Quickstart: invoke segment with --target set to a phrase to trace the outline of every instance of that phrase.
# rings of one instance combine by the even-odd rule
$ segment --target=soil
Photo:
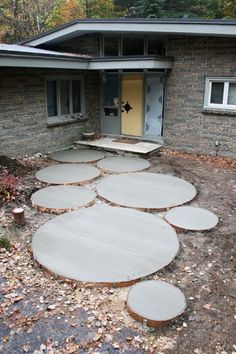
[[[11,242],[10,252],[0,248],[0,310],[1,314],[0,331],[0,352],[5,354],[26,353],[129,353],[212,354],[236,354],[235,312],[236,294],[235,266],[236,230],[236,162],[232,159],[207,157],[171,151],[164,148],[160,154],[150,157],[151,166],[149,171],[171,174],[189,181],[196,186],[198,193],[195,199],[189,204],[206,208],[219,216],[221,222],[213,229],[206,232],[178,232],[181,245],[179,254],[171,264],[146,279],[158,279],[167,281],[177,286],[184,292],[187,302],[187,308],[184,314],[178,317],[165,327],[155,330],[133,320],[128,314],[125,303],[129,288],[108,288],[61,278],[43,269],[33,257],[30,245],[32,235],[38,227],[54,216],[34,210],[30,204],[30,195],[44,185],[33,177],[37,170],[52,163],[47,157],[38,155],[10,161],[1,156],[0,163],[9,168],[9,171],[20,178],[20,194],[17,199],[5,204],[0,211],[0,234],[6,235]],[[25,210],[26,226],[18,226],[13,223],[11,211],[15,206],[23,206]],[[92,183],[89,188],[94,189],[96,183]],[[161,218],[164,213],[157,213]],[[98,205],[104,202],[97,200]]]
[[[0,173],[3,169],[7,169],[9,173],[10,173],[17,176],[25,176],[31,169],[31,167],[29,166],[25,166],[24,163],[21,162],[16,159],[12,159],[6,156],[2,155],[0,155]]]

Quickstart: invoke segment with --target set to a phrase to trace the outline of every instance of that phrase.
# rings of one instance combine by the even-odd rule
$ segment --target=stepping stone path
[[[59,151],[51,155],[52,159],[65,163],[44,168],[36,173],[36,179],[51,184],[63,184],[64,186],[53,186],[42,189],[32,195],[31,200],[34,207],[42,211],[59,213],[87,206],[94,202],[96,197],[95,193],[83,187],[71,186],[69,184],[83,184],[91,181],[100,175],[100,170],[95,167],[80,163],[99,161],[97,165],[101,170],[113,173],[126,173],[119,175],[112,175],[104,177],[97,185],[97,191],[100,197],[114,204],[127,207],[113,207],[106,205],[95,206],[63,214],[52,219],[39,228],[34,235],[32,241],[32,248],[35,259],[43,266],[56,274],[79,281],[99,283],[104,285],[123,286],[128,286],[146,276],[153,274],[167,265],[174,259],[179,249],[179,241],[175,230],[170,224],[178,228],[189,230],[207,230],[217,225],[218,217],[205,209],[187,206],[176,207],[192,200],[196,195],[196,190],[194,186],[185,180],[169,175],[155,173],[139,172],[150,167],[150,162],[140,158],[115,156],[100,160],[105,156],[102,152],[85,149]],[[186,307],[186,301],[182,292],[172,285],[161,281],[149,280],[137,284],[131,288],[127,300],[127,307],[130,314],[133,318],[150,326],[157,328],[165,324],[182,313]],[[165,215],[166,221],[151,214],[135,210],[130,208],[137,208],[150,211],[172,208]]]
[[[40,264],[55,273],[78,281],[101,283],[118,286],[127,285],[135,280],[153,273],[170,263],[177,254],[179,247],[178,237],[174,229],[165,221],[151,214],[125,208],[105,206],[95,206],[57,216],[39,228],[33,236],[32,247],[34,256]]]
[[[32,194],[31,199],[32,206],[41,211],[60,213],[69,211],[90,205],[93,203],[97,195],[92,191],[83,187],[77,186],[51,186],[42,189]]]
[[[43,182],[50,184],[65,184],[63,185],[72,184],[83,184],[91,181],[96,178],[101,174],[100,170],[92,166],[84,164],[78,164],[80,165],[72,164],[60,164],[56,165],[50,166],[40,170],[35,175],[37,179]]]
[[[94,162],[104,158],[105,154],[101,152],[96,150],[88,149],[69,149],[71,150],[66,150],[58,151],[52,154],[51,153],[51,158],[56,161],[60,162],[69,163],[79,163]]]
[[[179,315],[183,313],[186,307],[186,302],[184,294],[176,287],[172,285],[161,281],[151,280],[149,281],[143,281],[132,287],[128,295],[127,301],[127,305],[128,311],[133,318],[140,322],[147,324],[149,326],[157,328],[165,324]]]
[[[141,158],[131,157],[110,157],[99,161],[97,164],[98,167],[103,170],[117,173],[128,172],[133,172],[140,171],[146,169],[150,167],[150,163],[146,160]]]
[[[168,211],[165,215],[165,219],[172,225],[178,228],[187,230],[198,231],[209,230],[213,228],[217,225],[219,220],[217,216],[213,213],[205,209],[196,207],[188,206],[184,206],[180,207],[174,208]]]
[[[99,196],[117,205],[148,210],[152,209],[157,210],[161,210],[176,206],[181,205],[193,199],[196,195],[196,190],[194,186],[188,182],[184,180],[170,175],[144,172],[137,172],[139,173],[134,173],[119,175],[112,175],[104,177],[102,181],[97,184],[97,191]]]

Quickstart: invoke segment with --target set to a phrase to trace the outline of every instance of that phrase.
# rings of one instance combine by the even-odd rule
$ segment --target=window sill
[[[51,117],[47,119],[47,126],[49,127],[53,127],[65,125],[83,122],[88,120],[89,119],[83,116],[75,117],[69,116],[71,117]]]
[[[202,111],[203,114],[207,114],[222,115],[228,115],[235,116],[236,114],[236,108],[235,110],[219,109],[208,108],[204,108]]]

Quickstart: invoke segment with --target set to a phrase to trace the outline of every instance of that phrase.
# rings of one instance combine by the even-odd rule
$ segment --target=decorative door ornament
[[[127,115],[131,109],[132,111],[133,109],[133,108],[128,102],[128,100],[126,104],[122,106],[122,112],[126,111]],[[123,101],[122,103],[124,103]]]

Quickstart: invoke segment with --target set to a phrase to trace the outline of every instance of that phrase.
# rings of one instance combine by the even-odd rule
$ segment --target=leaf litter
[[[21,175],[23,192],[20,199],[4,205],[0,213],[1,224],[0,231],[7,235],[11,242],[11,250],[0,249],[0,310],[1,318],[0,331],[1,335],[0,352],[5,353],[69,353],[151,353],[195,354],[216,353],[233,354],[235,350],[234,335],[232,324],[235,319],[235,287],[233,277],[235,254],[235,200],[231,191],[235,189],[235,163],[229,159],[204,157],[165,150],[158,156],[153,156],[151,171],[180,175],[197,186],[199,193],[193,203],[218,213],[221,221],[217,228],[204,233],[180,233],[181,249],[177,258],[168,266],[147,279],[161,279],[180,287],[186,296],[188,307],[184,315],[173,321],[169,326],[156,330],[147,327],[133,320],[126,311],[125,301],[129,288],[112,288],[96,286],[58,277],[40,266],[33,258],[30,245],[32,233],[41,225],[52,218],[52,215],[38,212],[31,208],[29,199],[32,192],[42,186],[34,178],[35,171],[52,163],[47,157],[38,155],[16,160],[21,164],[29,167],[25,176]],[[27,223],[25,227],[18,227],[12,223],[11,210],[20,203],[24,205]]]

